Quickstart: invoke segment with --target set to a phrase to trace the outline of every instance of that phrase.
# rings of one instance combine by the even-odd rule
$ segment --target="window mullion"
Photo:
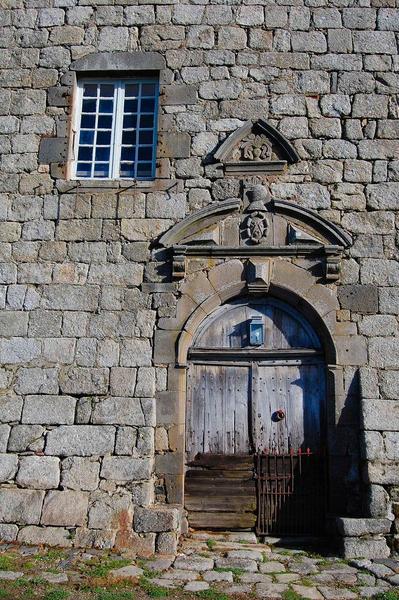
[[[124,84],[122,81],[118,81],[116,85],[117,87],[117,97],[115,105],[115,117],[113,153],[112,158],[113,162],[112,175],[114,179],[119,178],[120,174],[121,139],[122,137],[123,110],[124,102]]]
[[[77,91],[77,109],[74,116],[74,134],[75,136],[73,146],[73,177],[76,177],[78,161],[78,155],[80,142],[81,118],[82,114],[83,98],[83,82],[78,82]]]
[[[96,153],[97,141],[98,130],[99,108],[100,86],[97,82],[96,99],[95,124],[94,136],[93,143],[93,151],[91,165],[91,178],[94,178],[95,164]]]

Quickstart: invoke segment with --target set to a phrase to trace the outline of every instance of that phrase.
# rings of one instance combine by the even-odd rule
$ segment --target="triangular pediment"
[[[226,173],[242,173],[246,174],[261,173],[281,174],[287,165],[299,161],[299,156],[291,143],[275,128],[265,120],[260,119],[254,122],[249,120],[244,125],[228,136],[215,153],[214,158],[222,164]]]

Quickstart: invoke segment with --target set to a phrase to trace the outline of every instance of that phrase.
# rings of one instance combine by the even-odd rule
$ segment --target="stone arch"
[[[215,265],[212,259],[207,260],[200,269],[192,271],[179,285],[180,296],[177,302],[176,316],[159,320],[154,350],[155,364],[167,365],[169,374],[167,391],[160,394],[157,401],[157,426],[172,427],[174,443],[173,451],[155,458],[156,474],[165,481],[165,487],[171,491],[167,493],[168,501],[184,507],[185,447],[186,390],[187,380],[188,354],[194,336],[206,318],[226,301],[249,294],[247,258],[232,258]],[[363,356],[365,352],[364,339],[347,331],[345,324],[337,320],[339,305],[337,298],[337,288],[320,283],[311,272],[284,258],[272,259],[273,266],[267,293],[296,308],[317,331],[323,346],[326,368],[327,441],[331,446],[346,402],[344,387],[344,365],[364,364]],[[330,485],[331,495],[334,488]]]
[[[326,359],[329,364],[337,364],[337,349],[334,340],[336,325],[336,316],[335,312],[338,308],[338,302],[334,293],[323,285],[315,283],[315,278],[306,271],[286,261],[276,260],[269,290],[270,295],[282,300],[296,307],[309,321],[319,333],[326,355]],[[176,357],[178,365],[182,367],[187,366],[187,355],[194,335],[206,318],[219,306],[225,302],[246,293],[246,282],[244,278],[244,267],[241,261],[236,259],[217,266],[209,271],[208,277],[214,284],[214,292],[196,306],[187,319],[183,326],[177,341]],[[226,266],[230,268],[228,273],[235,272],[235,279],[228,281]]]

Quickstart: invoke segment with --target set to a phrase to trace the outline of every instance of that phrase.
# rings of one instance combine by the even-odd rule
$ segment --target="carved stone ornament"
[[[267,211],[266,205],[270,202],[270,194],[265,186],[257,185],[247,191],[247,197],[249,201],[249,205],[246,210],[247,216],[244,216],[242,228],[243,238],[255,244],[259,244],[266,238],[269,228],[269,224],[267,216],[266,217]]]
[[[259,119],[255,122],[249,121],[230,135],[214,153],[214,158],[221,163],[226,174],[240,173],[246,176],[268,173],[277,174],[283,172],[287,165],[299,161],[299,156],[290,141],[285,138],[278,130],[266,121]]]
[[[259,294],[265,294],[268,292],[273,273],[274,263],[273,259],[253,259],[248,260],[246,271],[247,287],[249,293],[254,295]]]
[[[241,143],[234,151],[232,155],[232,159],[237,161],[241,160],[258,161],[262,160],[264,161],[278,158],[275,154],[273,158],[273,150],[271,142],[263,135],[258,135],[254,133],[251,133],[241,141]]]
[[[245,220],[246,226],[246,230],[247,238],[255,244],[259,244],[262,240],[267,234],[268,226],[268,222],[265,214],[259,211],[251,213]]]
[[[172,274],[173,278],[177,279],[181,279],[185,277],[186,273],[186,263],[185,256],[183,255],[175,255],[173,258],[173,263]]]
[[[171,249],[173,258],[173,279],[185,278],[192,261],[205,260],[218,261],[234,257],[245,262],[249,265],[247,273],[247,286],[250,293],[263,293],[267,290],[270,272],[273,259],[277,265],[277,259],[298,258],[311,270],[317,265],[315,272],[326,282],[331,283],[339,280],[341,258],[344,252],[352,243],[351,236],[334,223],[330,222],[313,210],[300,206],[294,202],[271,197],[269,190],[265,185],[244,186],[242,198],[232,198],[211,204],[188,216],[160,237],[160,246]]]

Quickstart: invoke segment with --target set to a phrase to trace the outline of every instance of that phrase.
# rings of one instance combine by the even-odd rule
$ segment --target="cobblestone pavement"
[[[174,598],[204,597],[213,600],[222,600],[231,594],[241,598],[258,598],[293,600],[303,598],[311,600],[340,600],[360,598],[399,599],[399,559],[345,561],[337,557],[301,550],[258,543],[253,533],[239,533],[213,534],[198,532],[183,541],[177,555],[134,560],[126,554],[99,550],[88,551],[51,549],[3,544],[0,548],[0,598],[23,598],[39,597],[59,599],[70,598],[107,598],[160,597],[164,594]],[[30,595],[20,595],[14,591],[28,589],[30,584],[43,587],[43,595],[30,591]],[[52,590],[51,594],[45,589],[50,585]],[[117,592],[121,585],[125,591]],[[61,595],[53,595],[57,589]]]

